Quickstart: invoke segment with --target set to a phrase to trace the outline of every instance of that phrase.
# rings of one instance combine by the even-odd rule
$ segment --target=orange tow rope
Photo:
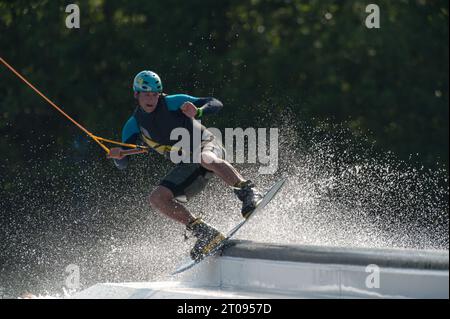
[[[28,81],[18,72],[2,58],[0,56],[0,61],[18,77],[31,88],[46,101],[53,107],[85,133],[104,149],[106,153],[110,154],[110,150],[100,141],[108,142],[109,143],[127,147],[132,148],[141,149],[134,152],[128,154],[134,154],[143,153],[147,152],[147,147],[133,144],[128,144],[114,141],[102,138],[94,135],[89,131],[77,122],[67,114],[59,107],[53,102]]]

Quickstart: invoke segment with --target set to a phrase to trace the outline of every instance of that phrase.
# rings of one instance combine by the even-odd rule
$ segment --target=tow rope
[[[95,135],[85,128],[66,113],[58,106],[48,98],[26,79],[17,71],[2,58],[0,56],[0,61],[19,78],[31,88],[47,102],[60,113],[74,124],[91,138],[108,154],[110,153],[110,149],[103,144],[102,142],[113,144],[126,147],[131,148],[130,150],[125,150],[121,151],[121,155],[128,155],[146,153],[148,152],[148,147],[139,145],[123,143],[103,138]]]

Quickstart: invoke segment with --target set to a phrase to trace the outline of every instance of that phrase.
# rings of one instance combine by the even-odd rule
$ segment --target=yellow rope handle
[[[95,138],[99,140],[99,141],[103,141],[109,143],[121,146],[132,148],[142,149],[147,150],[148,148],[147,146],[143,146],[139,145],[131,144],[124,143],[111,140],[96,136],[92,136]]]
[[[148,153],[148,150],[144,149],[132,149],[128,150],[123,150],[119,153],[122,155],[126,156],[133,155],[137,154]]]
[[[131,144],[127,144],[105,139],[94,135],[89,131],[77,122],[67,114],[58,106],[48,98],[34,86],[28,81],[17,71],[10,65],[0,56],[0,61],[20,79],[25,83],[31,88],[47,102],[64,116],[74,124],[96,142],[105,152],[109,154],[110,150],[104,144],[99,141],[101,141],[124,146],[132,148],[139,148],[143,149],[147,148],[137,145]]]

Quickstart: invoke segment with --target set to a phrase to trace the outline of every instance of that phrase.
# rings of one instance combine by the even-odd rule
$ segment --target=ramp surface
[[[212,258],[193,269],[174,277],[172,281],[141,283],[103,283],[95,285],[77,294],[74,298],[171,298],[178,299],[201,298],[444,298],[449,299],[449,251],[436,251],[401,249],[378,249],[280,245],[240,241],[233,241],[233,245],[225,250],[222,256]]]

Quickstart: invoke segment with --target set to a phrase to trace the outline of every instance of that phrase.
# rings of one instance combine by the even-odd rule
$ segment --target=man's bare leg
[[[153,208],[175,220],[186,225],[189,230],[193,233],[197,240],[190,253],[192,259],[196,260],[213,249],[217,245],[219,244],[221,240],[225,239],[224,235],[213,227],[200,220],[195,223],[193,223],[196,219],[185,207],[180,204],[175,202],[173,193],[167,188],[163,186],[159,186],[150,194],[150,202]]]
[[[209,151],[202,152],[201,165],[205,168],[213,172],[217,175],[230,186],[236,187],[235,193],[242,202],[243,204],[241,211],[242,217],[247,218],[252,213],[262,198],[262,194],[251,181],[246,181],[233,167],[230,163],[218,157],[213,153]]]
[[[178,203],[174,200],[174,196],[171,190],[163,186],[158,186],[150,195],[149,201],[152,207],[158,211],[174,220],[183,224],[187,225],[192,222],[195,218],[184,206]]]
[[[201,157],[201,165],[205,168],[213,172],[217,175],[226,183],[230,186],[234,186],[241,182],[245,181],[241,174],[228,162],[218,157],[213,153],[209,151],[205,151],[207,152],[202,152]]]
[[[183,205],[175,202],[173,193],[169,189],[163,186],[158,186],[151,194],[149,199],[152,207],[168,217],[177,221],[185,225],[187,225],[196,219]],[[201,153],[202,157],[201,165],[205,168],[213,172],[221,178],[226,183],[230,186],[235,186],[239,183],[245,181],[241,174],[228,162],[217,157],[214,153],[208,151]]]

